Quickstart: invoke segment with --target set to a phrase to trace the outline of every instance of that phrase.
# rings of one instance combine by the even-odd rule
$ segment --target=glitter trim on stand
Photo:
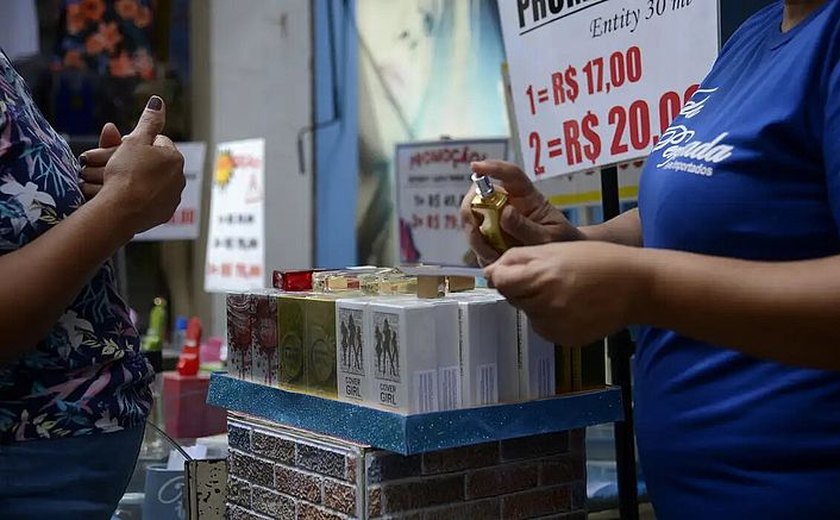
[[[533,401],[407,416],[352,404],[278,389],[233,378],[223,373],[212,374],[207,403],[229,410],[247,414],[280,424],[340,438],[405,455],[409,455],[545,433],[564,431],[623,420],[621,394],[618,388],[564,395]]]

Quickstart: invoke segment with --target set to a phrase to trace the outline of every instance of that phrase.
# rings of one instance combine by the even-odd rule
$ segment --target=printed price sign
[[[503,160],[507,158],[508,139],[488,139],[484,140],[445,141],[396,145],[396,189],[399,255],[400,263],[419,263],[460,266],[466,264],[469,248],[463,237],[463,222],[460,212],[460,205],[465,194],[471,189],[471,162],[489,159]]]
[[[265,142],[261,139],[219,143],[214,166],[209,221],[205,275],[205,291],[210,292],[256,289],[264,287],[264,220]]]
[[[697,104],[699,83],[708,72],[717,54],[719,45],[719,3],[711,0],[499,0],[499,6],[511,78],[511,85],[525,171],[534,178],[546,178],[644,157],[662,139],[675,116]]]

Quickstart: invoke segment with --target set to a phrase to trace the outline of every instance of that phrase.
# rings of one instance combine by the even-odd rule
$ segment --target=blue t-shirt
[[[830,0],[788,33],[781,33],[782,1],[765,9],[747,21],[725,46],[708,77],[651,153],[642,177],[639,207],[645,246],[751,260],[786,261],[840,255],[840,1]],[[635,364],[637,429],[641,462],[659,519],[726,518],[840,518],[840,373],[803,369],[751,358],[722,346],[711,345],[656,328],[642,328]]]

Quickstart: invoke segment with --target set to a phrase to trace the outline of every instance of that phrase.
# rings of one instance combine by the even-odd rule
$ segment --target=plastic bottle
[[[173,335],[171,348],[179,351],[183,348],[186,337],[186,333],[188,324],[188,318],[185,316],[179,316],[177,317]]]
[[[188,377],[197,375],[200,367],[200,347],[202,331],[202,326],[199,318],[193,317],[189,322],[186,333],[185,340],[177,365],[177,370],[179,375]]]

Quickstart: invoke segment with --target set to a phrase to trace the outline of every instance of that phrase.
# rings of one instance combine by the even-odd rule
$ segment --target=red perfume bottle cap
[[[304,292],[312,290],[314,268],[309,270],[303,270],[283,271],[277,270],[273,271],[273,288],[288,292]]]

